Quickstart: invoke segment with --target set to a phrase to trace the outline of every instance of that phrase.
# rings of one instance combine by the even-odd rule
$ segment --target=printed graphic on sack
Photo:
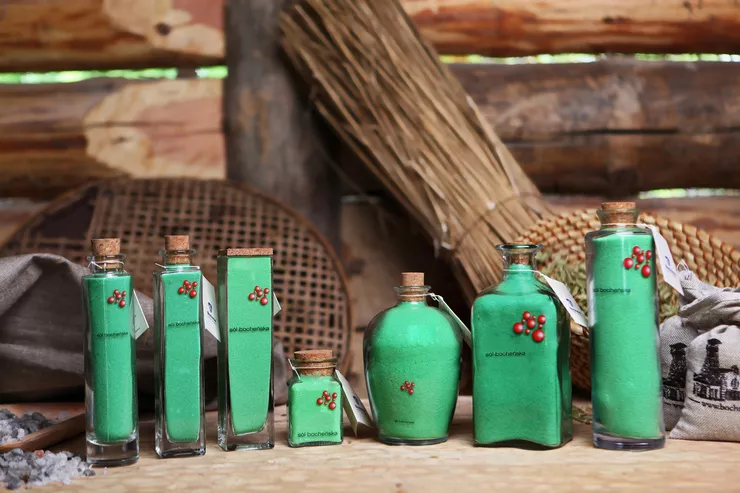
[[[719,339],[713,338],[707,341],[705,359],[700,372],[694,374],[692,393],[695,397],[713,401],[740,401],[740,370],[737,365],[733,365],[729,368],[720,368],[719,361],[719,351],[722,343]]]

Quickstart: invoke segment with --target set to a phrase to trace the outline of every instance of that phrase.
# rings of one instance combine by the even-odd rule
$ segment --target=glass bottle
[[[133,295],[132,276],[125,271],[123,261],[125,256],[120,254],[120,239],[92,239],[92,256],[88,257],[92,273],[82,277],[85,323],[86,321],[84,345],[86,422],[86,446],[87,462],[94,466],[115,466],[131,464],[137,461],[139,456],[135,342],[131,299]]]
[[[601,222],[601,229],[586,234],[587,273],[594,440],[595,447],[618,450],[649,450],[663,447],[665,440],[662,402],[658,325],[658,305],[654,241],[650,230],[636,226],[638,211],[632,202],[604,203],[597,213]]]
[[[160,270],[154,272],[154,316],[155,320],[154,355],[155,383],[155,449],[159,457],[165,458],[185,456],[202,455],[206,453],[205,434],[203,361],[203,322],[201,297],[202,281],[200,268],[191,264],[193,252],[190,248],[188,236],[165,236],[165,251],[160,251],[163,261]]]
[[[220,252],[217,260],[218,270],[218,305],[221,340],[218,346],[219,413],[218,440],[220,447],[226,450],[249,449],[269,449],[274,447],[274,431],[272,369],[273,310],[272,258],[273,250],[269,248],[231,248]]]
[[[380,441],[387,444],[423,445],[447,441],[449,425],[455,410],[460,374],[461,336],[449,315],[427,304],[427,296],[431,287],[424,285],[424,273],[403,273],[401,285],[395,288],[398,294],[399,304],[378,314],[368,326],[365,332],[363,346],[365,376],[371,408]]]
[[[335,376],[336,361],[331,350],[307,350],[305,351],[296,351],[290,362],[294,375],[288,382],[288,444],[293,447],[341,444],[343,439],[342,398],[341,384]]]
[[[503,253],[503,278],[500,283],[481,292],[473,304],[472,314],[473,370],[473,413],[475,444],[480,445],[516,445],[539,448],[556,448],[572,439],[571,379],[569,367],[570,317],[550,287],[536,277],[535,254],[542,246],[525,244],[503,244],[496,248]]]

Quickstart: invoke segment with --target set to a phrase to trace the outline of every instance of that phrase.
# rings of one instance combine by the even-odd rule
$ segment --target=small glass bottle
[[[565,309],[549,286],[536,278],[535,254],[542,246],[523,244],[506,244],[496,247],[503,255],[503,278],[500,283],[481,292],[473,304],[472,314],[473,368],[473,416],[475,441],[476,445],[516,445],[550,448],[560,447],[572,439],[571,377],[569,367],[569,341],[570,319]]]
[[[293,447],[341,444],[343,439],[342,399],[341,384],[335,376],[336,361],[331,350],[308,350],[304,351],[296,351],[290,362],[294,375],[288,383],[288,444]]]
[[[203,362],[203,322],[201,296],[202,280],[200,268],[191,264],[193,252],[190,248],[188,236],[165,236],[165,251],[160,251],[163,261],[160,271],[154,271],[154,311],[155,427],[155,450],[160,458],[201,455],[206,453],[205,434]]]
[[[595,447],[616,450],[648,450],[662,448],[665,444],[658,332],[659,323],[654,241],[650,230],[636,226],[638,212],[633,202],[603,203],[598,213],[602,228],[586,234],[587,275],[594,442]]]
[[[125,465],[135,463],[139,456],[135,342],[131,300],[133,296],[132,276],[124,270],[124,255],[120,255],[120,238],[92,239],[92,256],[88,257],[92,273],[82,278],[85,321],[84,351],[86,399],[86,446],[87,462],[92,465],[104,467]]]
[[[218,271],[218,306],[221,341],[218,346],[218,376],[219,396],[218,443],[222,449],[230,451],[240,449],[269,449],[275,447],[274,429],[272,371],[273,311],[272,256],[274,251],[270,248],[230,248],[219,252],[217,261]]]
[[[402,273],[401,286],[396,287],[399,301],[397,305],[382,312],[373,319],[365,331],[363,346],[365,375],[371,408],[381,442],[393,445],[423,445],[440,443],[447,440],[449,426],[455,410],[460,376],[461,336],[449,315],[427,304],[427,296],[431,287],[424,285],[424,273]]]

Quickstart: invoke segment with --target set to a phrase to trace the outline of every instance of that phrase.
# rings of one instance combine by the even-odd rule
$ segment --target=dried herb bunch
[[[297,69],[311,85],[316,109],[344,141],[420,223],[438,248],[449,253],[468,299],[500,279],[502,261],[494,246],[512,240],[550,211],[536,188],[480,114],[473,102],[433,49],[422,40],[397,0],[304,0],[293,5],[283,14],[282,23],[285,49]]]

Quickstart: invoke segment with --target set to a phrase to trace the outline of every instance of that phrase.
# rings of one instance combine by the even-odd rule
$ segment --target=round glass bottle
[[[294,373],[288,384],[288,444],[293,447],[341,444],[343,439],[342,400],[341,384],[335,376],[336,361],[331,350],[308,350],[294,352],[294,358],[289,360]]]
[[[473,412],[475,445],[516,445],[555,448],[567,443],[572,437],[571,379],[569,367],[569,351],[570,319],[565,309],[549,286],[535,276],[535,254],[542,246],[525,244],[507,244],[496,247],[503,255],[504,265],[502,282],[479,293],[472,309],[473,373]]]
[[[424,285],[424,273],[403,273],[401,286],[396,287],[399,304],[378,314],[371,322],[365,332],[363,345],[365,376],[371,408],[380,441],[392,445],[420,445],[440,443],[447,440],[449,427],[456,405],[460,373],[461,337],[451,318],[444,312],[427,304],[427,295],[431,287]]]
[[[649,450],[663,447],[665,442],[663,417],[658,328],[659,324],[654,242],[651,231],[637,226],[638,211],[632,202],[604,203],[597,213],[601,222],[601,228],[586,235],[585,239],[587,258],[587,283],[590,341],[594,442],[595,447],[617,450]]]

